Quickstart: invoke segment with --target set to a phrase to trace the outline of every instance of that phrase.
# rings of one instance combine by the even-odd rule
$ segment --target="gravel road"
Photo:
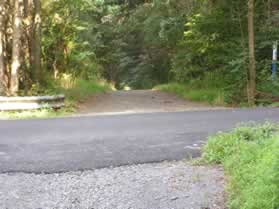
[[[200,166],[193,166],[185,162],[165,162],[157,164],[148,164],[101,169],[91,171],[62,173],[58,174],[28,174],[20,173],[0,174],[0,208],[11,209],[200,209],[204,208],[219,209],[224,209],[224,180],[222,168],[211,168]]]

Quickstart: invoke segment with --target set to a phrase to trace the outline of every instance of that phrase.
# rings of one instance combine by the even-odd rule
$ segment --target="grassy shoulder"
[[[220,133],[210,138],[209,141],[204,150],[203,159],[206,163],[215,164],[221,164],[224,166],[226,173],[229,178],[229,184],[228,188],[229,196],[229,207],[232,209],[279,209],[279,126],[267,123],[263,125],[249,125],[235,129],[232,133]]]
[[[64,94],[66,98],[65,103],[65,107],[59,110],[47,109],[24,111],[22,111],[0,112],[0,119],[20,119],[41,118],[49,118],[54,117],[65,116],[70,115],[74,113],[78,103],[85,101],[88,98],[96,94],[100,93],[104,93],[111,90],[111,86],[107,83],[103,81],[91,80],[85,80],[79,79],[74,82],[69,83],[61,85],[55,89],[49,92],[58,92]]]
[[[211,105],[219,105],[221,106],[225,104],[224,99],[224,93],[222,89],[216,88],[209,88],[211,87],[203,88],[195,87],[194,85],[177,83],[172,83],[168,84],[160,85],[156,87],[155,88],[155,89],[176,94],[177,95],[182,98],[194,101],[207,103]]]
[[[247,107],[249,106],[245,98],[247,96],[241,96],[243,92],[238,95],[228,90],[224,82],[220,76],[215,79],[211,78],[216,74],[210,75],[211,76],[206,76],[204,80],[192,80],[187,83],[183,83],[175,82],[156,86],[155,89],[161,90],[161,91],[173,93],[182,98],[185,99],[198,102],[204,102],[216,106],[226,106]],[[257,100],[256,102],[257,106],[274,107],[279,107],[279,98],[278,89],[279,83],[272,83],[266,88],[267,84],[263,84],[261,83],[258,85],[259,89],[257,92]]]

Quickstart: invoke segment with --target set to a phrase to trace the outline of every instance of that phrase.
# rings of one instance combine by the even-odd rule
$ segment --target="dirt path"
[[[117,91],[95,96],[96,97],[91,98],[81,105],[78,111],[78,113],[84,114],[89,113],[95,114],[110,113],[133,113],[156,112],[174,112],[181,111],[200,110],[215,109],[215,107],[205,104],[183,100],[172,94],[159,91],[155,90],[134,90],[130,91]]]

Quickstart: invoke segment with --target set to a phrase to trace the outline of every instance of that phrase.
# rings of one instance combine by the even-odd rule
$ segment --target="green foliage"
[[[81,77],[85,79],[100,77],[104,67],[98,62],[93,48],[90,43],[90,37],[96,23],[96,17],[92,16],[93,13],[99,13],[102,9],[100,3],[93,3],[93,1],[85,0],[63,0],[55,1],[49,0],[44,2],[43,8],[43,12],[44,19],[43,24],[43,55],[45,71],[49,74],[54,75],[55,73],[59,75],[63,73],[70,73],[77,77]]]
[[[158,84],[170,81],[171,58],[178,41],[183,37],[185,15],[189,12],[190,8],[189,4],[181,0],[177,1],[172,0],[168,1],[149,1],[144,3],[139,1],[136,7],[129,7],[126,13],[127,8],[125,4],[117,4],[109,8],[115,8],[110,10],[106,10],[102,15],[103,22],[97,25],[99,36],[95,45],[97,58],[100,59],[104,67],[104,76],[110,81],[115,82],[118,88],[122,88],[127,85],[133,88],[150,88]],[[106,17],[104,22],[103,17]]]
[[[67,109],[63,109],[55,111],[51,109],[43,109],[39,110],[22,111],[4,112],[0,112],[0,120],[19,119],[26,119],[43,118],[49,118],[65,116],[70,114],[72,112]]]
[[[217,72],[213,72],[215,73],[205,73],[205,75],[203,79],[194,79],[187,82],[171,83],[157,86],[154,88],[164,91],[174,93],[180,97],[189,100],[208,103],[212,105],[225,105],[225,96],[223,88],[224,84],[221,75],[221,73]]]
[[[240,127],[230,133],[220,133],[213,137],[209,137],[209,141],[204,150],[203,159],[204,160],[209,163],[220,163],[224,165],[226,172],[229,176],[230,182],[228,190],[230,195],[230,208],[235,209],[260,209],[264,208],[269,209],[277,209],[279,205],[279,130],[278,125],[274,125],[267,123],[263,125],[247,125],[243,127]]]
[[[247,92],[248,41],[247,28],[247,6],[242,0],[228,1],[213,1],[205,0],[201,1],[193,0],[150,0],[146,1],[140,0],[135,1],[125,0],[45,0],[43,4],[43,27],[42,36],[44,77],[46,78],[43,87],[49,87],[54,77],[59,77],[65,73],[87,80],[104,78],[121,90],[125,85],[137,89],[151,88],[157,85],[167,83],[180,83],[195,92],[188,98],[215,103],[216,98],[228,104],[239,104],[247,101]],[[258,90],[270,93],[274,95],[278,95],[278,85],[270,82],[271,74],[271,51],[273,40],[279,40],[278,20],[278,12],[269,13],[268,1],[256,0],[255,17],[257,76]],[[216,78],[207,79],[209,74],[215,75],[219,83],[218,87],[210,85]],[[42,92],[41,82],[39,87],[34,87],[30,92]],[[209,85],[196,85],[209,82]],[[203,90],[210,86],[210,90]]]
[[[82,102],[91,96],[92,96],[98,93],[104,93],[111,90],[111,87],[107,82],[103,81],[86,80],[78,79],[72,88],[62,90],[66,96],[68,100],[68,102],[74,102],[74,103],[78,102]]]
[[[156,87],[156,89],[162,90],[162,91],[174,93],[180,97],[186,99],[199,102],[204,102],[208,103],[212,105],[224,105],[223,91],[219,89],[208,88],[208,89],[195,88],[191,85],[176,83],[169,83],[171,84],[161,85]]]
[[[198,6],[194,13],[187,17],[184,38],[180,41],[172,60],[172,73],[176,81],[184,83],[196,79],[200,80],[206,77],[206,72],[218,72],[222,74],[221,82],[223,83],[224,94],[226,103],[235,104],[244,103],[247,99],[247,88],[248,52],[247,17],[247,5],[240,1],[232,1],[216,2],[215,5],[208,6],[208,10],[204,10],[207,1],[203,4]],[[279,39],[278,27],[275,26],[278,22],[276,14],[272,15],[272,18],[268,18],[267,2],[261,1],[256,1],[256,18],[255,16],[256,39],[257,80],[258,89],[274,94],[274,85],[270,85],[271,69],[271,54],[273,41]],[[267,83],[269,83],[269,88],[265,88]]]

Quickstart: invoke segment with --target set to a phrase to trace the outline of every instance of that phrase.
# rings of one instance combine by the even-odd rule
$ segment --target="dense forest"
[[[264,95],[278,95],[278,83],[275,76],[271,77],[272,48],[275,41],[279,39],[279,3],[275,0],[205,0],[43,0],[0,0],[0,94],[5,95],[43,94],[45,90],[53,87],[64,76],[89,80],[105,79],[120,89],[126,86],[136,89],[143,89],[152,88],[156,85],[175,82],[190,85],[201,88],[213,88],[222,89],[226,103],[240,103],[249,101],[252,105],[258,97]]]

